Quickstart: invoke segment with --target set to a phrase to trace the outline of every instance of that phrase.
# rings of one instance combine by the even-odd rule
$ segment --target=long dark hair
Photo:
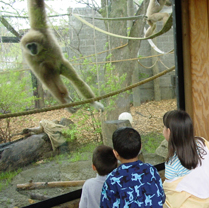
[[[176,153],[177,156],[184,167],[190,170],[196,168],[198,164],[202,165],[201,160],[206,153],[203,147],[205,144],[204,140],[200,137],[194,137],[193,125],[192,120],[188,113],[184,111],[180,110],[172,110],[174,111],[169,111],[163,115],[163,122],[165,127],[170,129],[170,137],[168,143],[168,152],[167,163],[171,157]],[[196,145],[198,141],[200,145]]]

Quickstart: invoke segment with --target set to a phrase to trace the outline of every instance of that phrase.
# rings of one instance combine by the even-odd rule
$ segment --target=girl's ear
[[[168,135],[170,139],[170,128],[166,129],[168,130]]]

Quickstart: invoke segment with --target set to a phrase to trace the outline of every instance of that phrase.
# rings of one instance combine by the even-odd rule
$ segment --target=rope
[[[166,54],[173,51],[175,50],[173,49],[167,52],[161,51],[154,43],[151,39],[148,39],[148,41],[150,45],[153,49],[159,53],[164,54]],[[144,29],[144,33],[146,34],[146,30],[147,31],[145,27]]]
[[[159,62],[167,69],[168,69],[170,68],[166,66],[160,58],[158,58],[155,62],[154,64],[149,67],[144,65],[140,62],[139,61],[138,59],[138,64],[142,66],[142,67],[146,69],[150,69],[154,67],[157,63],[158,62]]]
[[[128,59],[118,60],[113,61],[97,62],[97,64],[103,64],[110,63],[114,63],[126,61],[138,60],[138,63],[143,67],[148,69],[151,68],[156,64],[153,64],[153,66],[149,67],[144,66],[144,65],[139,62],[139,59],[143,59],[156,57],[166,55],[164,54],[156,54],[158,55],[153,55],[144,57]],[[0,72],[0,74],[5,74],[14,72],[18,72],[27,71],[31,69],[21,69],[19,70],[6,71]],[[115,48],[113,49],[119,49],[126,46],[128,44],[126,44]],[[85,63],[76,63],[72,64],[73,66],[76,65],[85,65]],[[92,63],[88,63],[88,65],[96,64],[95,62],[90,62]],[[160,59],[159,60],[162,64],[163,65],[168,69],[168,67],[164,65]],[[94,56],[94,54],[90,55],[85,57],[85,58],[87,57]],[[169,52],[166,54],[173,53],[173,50]],[[12,62],[6,62],[9,63],[14,63]],[[102,53],[104,52],[100,52],[98,53]],[[79,58],[80,59],[75,59],[77,60],[81,59]],[[109,50],[105,51],[106,52]],[[113,50],[112,48],[111,50]]]
[[[128,59],[118,60],[112,61],[98,62],[97,64],[115,63],[125,61],[129,61],[141,59],[151,58],[165,55],[163,54],[156,54],[158,55],[153,55],[144,57],[136,58]],[[16,72],[27,71],[31,69],[20,69],[22,70],[18,70],[6,71],[0,72],[0,74],[4,74],[14,72]],[[85,65],[85,63],[73,63],[72,65],[74,66],[75,65]],[[125,44],[125,45],[117,47],[117,48],[121,48],[126,46],[128,44]],[[90,62],[92,63],[88,63],[89,65],[96,64],[95,62]],[[146,67],[144,66],[138,61],[140,65],[144,67],[145,69]],[[168,54],[171,53],[169,54],[173,53],[173,50],[168,53]],[[9,63],[14,63],[12,62],[6,62]],[[91,55],[90,56],[95,56],[93,55],[95,54]],[[89,57],[89,56],[85,56],[88,57]],[[101,51],[100,53],[102,53]],[[77,60],[79,60],[78,58]],[[166,68],[168,68],[167,66]]]
[[[110,61],[98,62],[97,64],[100,64],[113,63],[121,62],[130,61],[142,59],[151,58],[155,57],[162,56],[162,54],[156,54],[158,55],[154,55],[143,57],[138,58],[140,57],[138,57],[129,59],[117,60]],[[72,65],[84,65],[87,63],[75,63]],[[92,63],[88,63],[88,65],[96,64],[95,62],[90,62]],[[172,54],[172,51],[171,52]]]
[[[116,21],[121,20],[119,21],[124,20],[135,20],[140,18],[144,18],[146,16],[142,15],[138,15],[136,16],[122,17],[110,18],[106,18],[94,17],[94,19],[101,20],[105,20]],[[93,18],[89,16],[79,15],[77,16],[87,18],[93,19]]]
[[[166,68],[168,69],[170,68],[166,66],[161,59],[159,60],[162,65]]]
[[[172,19],[172,13],[171,13],[167,21],[161,30],[161,31],[158,32],[150,36],[145,38],[139,37],[133,37],[123,36],[111,33],[101,29],[97,27],[96,27],[85,20],[78,15],[76,14],[72,14],[72,15],[85,24],[90,27],[102,33],[106,34],[110,36],[126,39],[139,40],[145,40],[157,37],[158,36],[165,33],[166,32],[171,28],[173,24]]]
[[[93,18],[99,20],[113,20],[111,21],[120,20],[135,20],[141,18],[145,17],[143,16],[145,15],[139,15],[135,16],[125,17],[109,18],[103,18],[97,17]],[[7,18],[17,18],[28,19],[28,16],[22,16],[6,15],[2,15],[2,17]],[[69,16],[72,14],[66,13],[68,14],[64,14],[50,15],[47,17],[51,18],[65,16]],[[81,17],[87,18],[94,19],[90,16],[79,15]],[[45,2],[46,7],[51,10],[51,9]],[[58,12],[56,12],[53,10],[56,14]]]
[[[81,58],[72,59],[69,61],[73,61],[77,60],[75,61],[79,60],[91,57],[93,56],[102,54],[113,50],[120,49],[128,45],[128,43],[125,44],[114,48],[99,52],[96,54],[92,54],[87,56],[79,57]]]
[[[127,91],[131,89],[139,86],[155,79],[166,74],[167,73],[173,71],[175,68],[175,66],[174,66],[170,68],[153,76],[136,83],[120,90],[101,96],[95,97],[96,98],[87,99],[82,101],[71,103],[59,105],[54,106],[45,108],[32,110],[16,113],[12,113],[8,114],[0,115],[0,119],[6,118],[15,117],[32,114],[43,112],[52,111],[50,110],[55,110],[68,107],[76,106],[94,102],[94,101],[98,101],[102,99],[108,98],[121,93]]]
[[[139,62],[139,59],[138,62],[143,68],[149,69],[152,68],[156,65],[159,60],[159,58],[158,58],[153,65],[149,67],[145,66]]]

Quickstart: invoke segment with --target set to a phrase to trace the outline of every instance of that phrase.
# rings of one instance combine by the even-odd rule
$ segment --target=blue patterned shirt
[[[122,164],[108,175],[103,187],[101,195],[100,204],[100,208],[134,208],[138,207],[145,208],[162,208],[165,201],[165,195],[163,190],[162,183],[161,179],[155,167],[150,164],[143,163],[139,160],[135,162]]]

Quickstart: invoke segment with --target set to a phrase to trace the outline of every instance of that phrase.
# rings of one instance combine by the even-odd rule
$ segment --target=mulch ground
[[[143,103],[139,106],[135,107],[133,105],[130,110],[133,117],[133,121],[132,126],[141,133],[145,133],[144,134],[152,132],[156,132],[161,133],[163,128],[162,118],[165,112],[169,111],[170,110],[176,109],[176,99],[168,99],[170,100],[152,101],[144,103]],[[39,126],[39,122],[43,119],[51,120],[56,120],[60,121],[63,118],[67,118],[71,119],[71,114],[64,109],[61,109],[57,110],[51,111],[29,115],[15,118],[12,118],[11,121],[10,126],[12,135],[18,134],[18,133],[22,132],[23,129],[28,128],[38,127]],[[1,119],[3,120],[0,120],[0,127],[5,130],[5,119]],[[21,135],[11,137],[13,141],[22,137]]]

